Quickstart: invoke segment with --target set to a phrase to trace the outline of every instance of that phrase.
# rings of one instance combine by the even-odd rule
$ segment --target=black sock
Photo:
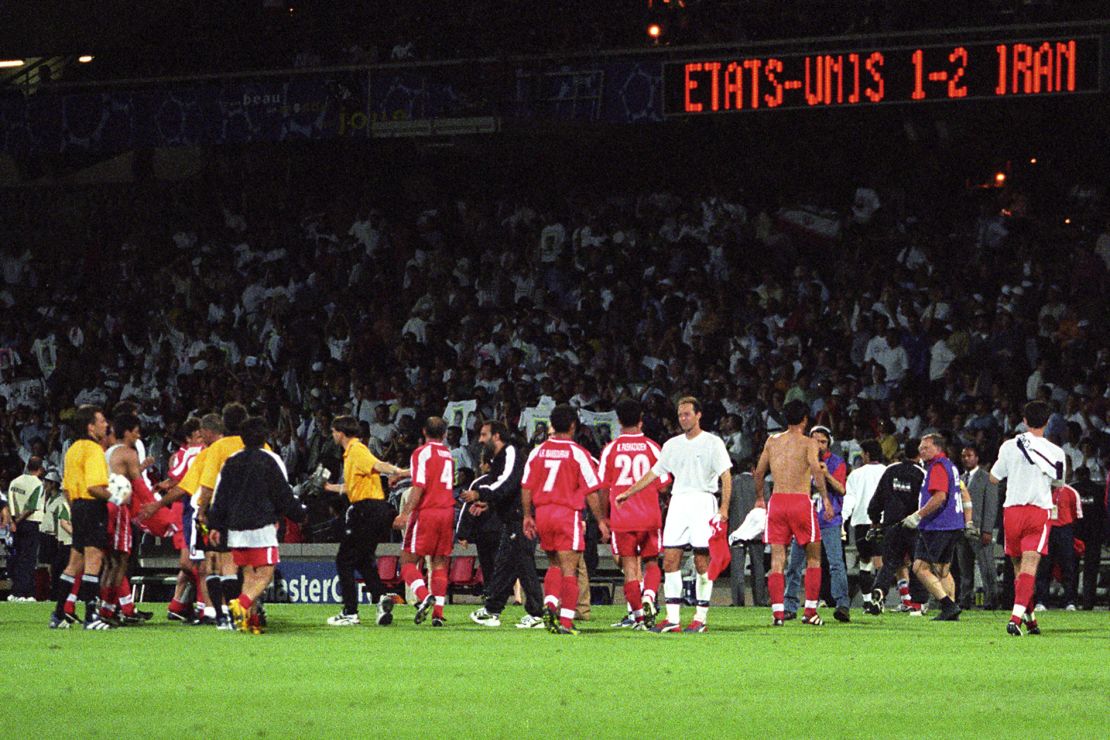
[[[218,575],[210,575],[206,577],[205,581],[208,592],[210,605],[214,608],[218,617],[223,614],[223,596],[221,580]]]
[[[949,610],[955,607],[955,603],[950,597],[946,596],[940,601],[943,610]]]
[[[74,582],[74,578],[64,573],[59,576],[55,595],[56,603],[55,615],[60,618],[64,616],[64,608],[72,589]]]
[[[229,604],[240,595],[241,590],[241,586],[237,576],[221,576],[220,580],[221,584],[222,594]]]
[[[82,577],[78,595],[79,600],[85,603],[85,617],[86,621],[92,620],[96,615],[96,607],[99,594],[100,584],[100,580],[98,575],[93,575],[85,574]]]

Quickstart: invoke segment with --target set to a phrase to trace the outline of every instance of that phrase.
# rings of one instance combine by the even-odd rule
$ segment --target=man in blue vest
[[[919,498],[919,508],[902,520],[902,526],[918,530],[918,539],[915,547],[913,571],[932,595],[940,602],[941,612],[933,621],[957,621],[961,612],[954,600],[955,586],[949,571],[956,545],[963,536],[965,528],[973,528],[970,499],[965,503],[959,484],[959,475],[954,465],[945,453],[945,440],[940,434],[927,434],[922,437],[919,450],[926,472]]]

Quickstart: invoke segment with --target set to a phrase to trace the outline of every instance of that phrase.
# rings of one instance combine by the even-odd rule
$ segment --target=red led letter
[[[853,75],[853,84],[852,91],[848,98],[848,102],[853,104],[859,102],[860,98],[860,73],[859,55],[854,53],[849,55],[849,61],[852,67]]]
[[[948,82],[948,98],[959,98],[966,97],[967,93],[966,85],[960,84],[960,80],[964,74],[968,63],[968,51],[963,47],[956,47],[949,56],[949,61],[960,64]]]
[[[885,60],[881,52],[873,52],[868,58],[864,66],[874,81],[877,85],[877,89],[872,90],[869,86],[865,91],[866,97],[873,103],[877,103],[882,101],[884,96],[884,81],[881,72],[881,68],[884,64]]]
[[[1042,92],[1042,77],[1044,81],[1044,92],[1053,92],[1053,50],[1049,42],[1044,42],[1036,51],[1033,58],[1033,92],[1038,93]]]
[[[821,57],[806,56],[805,61],[805,82],[804,89],[807,104],[811,106],[819,104],[823,102],[823,65]],[[815,80],[811,89],[811,63],[815,70],[814,74]]]
[[[762,63],[757,59],[750,59],[743,62],[744,68],[751,70],[751,104],[753,109],[759,108],[759,70]]]
[[[711,83],[711,110],[715,111],[719,110],[720,105],[719,86],[718,74],[721,67],[721,62],[708,62],[704,64],[704,69],[712,74]]]
[[[764,73],[767,80],[771,84],[774,94],[765,94],[764,99],[768,107],[773,108],[780,106],[783,101],[783,89],[782,85],[777,78],[776,73],[782,72],[783,68],[782,62],[775,58],[768,59],[764,67]]]
[[[1026,44],[1018,44],[1014,48],[1014,59],[1012,85],[1013,91],[1028,94],[1032,92],[1032,62],[1033,48]],[[1022,78],[1019,86],[1019,74]]]
[[[1055,88],[1058,92],[1064,89],[1061,85],[1061,73],[1066,56],[1067,67],[1066,90],[1070,92],[1075,92],[1076,42],[1072,39],[1065,44],[1059,41],[1056,45],[1056,59],[1055,63],[1056,75],[1056,84]]]
[[[685,112],[701,112],[703,108],[702,104],[691,101],[691,92],[697,88],[697,82],[691,77],[691,73],[702,71],[702,64],[699,62],[685,64]]]
[[[923,49],[916,49],[912,55],[912,60],[914,67],[914,88],[910,99],[917,100],[925,98],[925,93],[923,87]]]
[[[838,104],[843,102],[843,97],[844,65],[842,56],[834,57],[828,54],[825,58],[825,94],[826,102],[832,103],[832,97],[831,86],[833,74],[836,73],[836,101]]]
[[[1007,67],[1008,48],[1005,44],[996,45],[996,51],[998,55],[998,83],[995,89],[995,95],[1006,95]]]
[[[740,65],[735,62],[731,62],[727,67],[725,73],[725,91],[724,104],[726,110],[730,108],[739,110],[743,108],[742,89],[742,69]]]

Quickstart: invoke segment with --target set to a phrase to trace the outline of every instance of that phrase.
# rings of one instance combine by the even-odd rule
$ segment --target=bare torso
[[[136,449],[122,445],[114,450],[109,461],[109,472],[119,474],[124,476],[129,480],[135,479],[139,473],[138,459]]]
[[[815,440],[802,434],[788,431],[772,436],[767,440],[765,449],[774,483],[772,493],[797,494],[810,495],[811,470],[810,465],[810,454],[816,456],[818,444]]]

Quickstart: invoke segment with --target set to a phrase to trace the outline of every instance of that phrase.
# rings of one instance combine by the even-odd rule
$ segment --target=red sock
[[[401,571],[403,577],[407,585],[413,590],[416,601],[422,601],[430,594],[424,580],[416,564],[412,563],[407,563],[402,566]]]
[[[806,601],[809,603],[816,603],[820,596],[821,584],[821,567],[814,568],[806,568],[805,575],[805,589]],[[816,613],[816,608],[807,606],[805,610],[805,615],[811,615]]]
[[[104,585],[102,585],[99,591],[99,597],[103,605],[106,606],[115,602],[116,595],[115,594],[115,588]]]
[[[639,581],[635,581],[625,582],[623,589],[626,600],[630,608],[634,611],[641,610],[642,598]],[[640,616],[638,620],[643,618]]]
[[[562,595],[560,611],[560,624],[567,628],[573,628],[573,621],[577,606],[578,594],[578,581],[576,575],[564,575],[562,578]]]
[[[779,572],[772,572],[767,576],[768,587],[773,613],[773,617],[777,619],[782,619],[784,615],[784,607],[783,607],[785,588],[785,577],[783,573]]]
[[[558,567],[554,566],[548,568],[544,578],[544,605],[553,604],[557,607],[560,600],[563,578],[561,571]]]
[[[116,589],[116,597],[123,613],[127,615],[134,615],[135,609],[129,579],[125,576]]]
[[[446,599],[448,587],[448,571],[446,567],[444,568],[433,569],[431,576],[431,591],[435,599],[435,604],[433,610],[433,617],[443,618],[443,610]]]
[[[173,598],[169,604],[168,610],[177,613],[185,613],[187,610],[187,605],[180,601],[175,598]]]
[[[1014,592],[1015,590],[1015,606],[1025,604],[1027,613],[1031,613],[1035,606],[1034,601],[1035,580],[1032,574],[1020,573],[1015,581]],[[1013,615],[1010,620],[1020,623],[1021,618]]]
[[[643,574],[644,580],[643,588],[644,592],[650,592],[654,601],[658,601],[658,593],[660,588],[662,576],[661,570],[658,563],[654,558],[645,563]]]
[[[245,611],[249,611],[253,604],[253,600],[244,593],[241,592],[238,598],[238,601],[240,605]]]

